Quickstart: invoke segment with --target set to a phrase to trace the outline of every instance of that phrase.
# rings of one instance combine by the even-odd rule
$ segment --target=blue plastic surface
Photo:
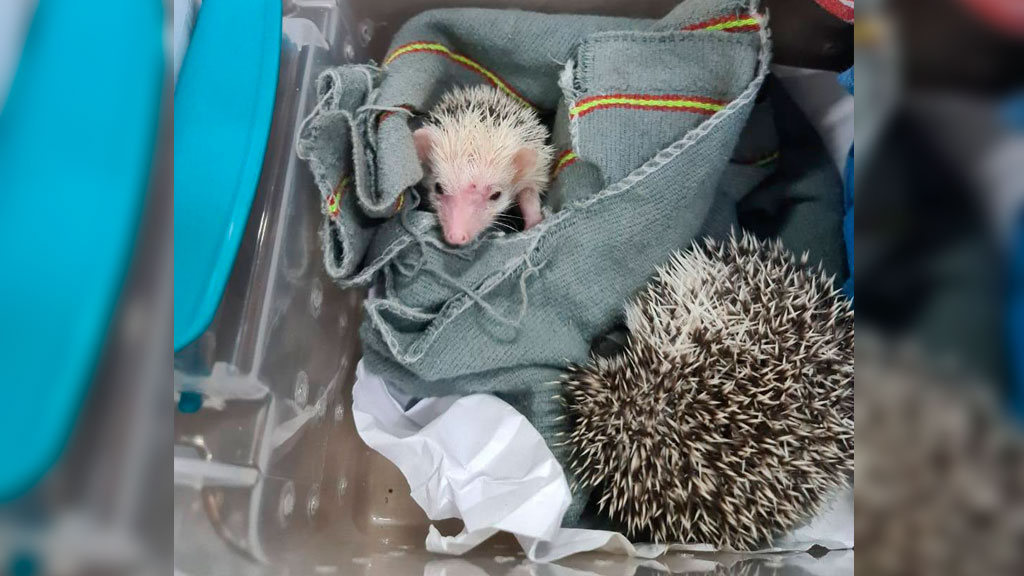
[[[843,223],[844,239],[846,248],[849,276],[844,284],[844,291],[853,302],[855,297],[855,284],[854,280],[855,268],[855,191],[854,180],[855,176],[854,145],[851,144],[845,168],[844,187],[844,216]],[[850,94],[854,96],[855,82],[855,69],[852,67],[839,75],[839,82]]]
[[[32,486],[54,463],[66,441],[92,377],[127,269],[147,188],[158,122],[164,69],[163,36],[164,8],[160,0],[110,0],[101,4],[78,0],[45,0],[38,3],[6,104],[0,116],[0,395],[0,500],[12,499]]]
[[[203,403],[203,397],[199,392],[185,391],[180,394],[178,405],[178,409],[181,413],[190,414],[198,412]]]
[[[1009,276],[1010,282],[1008,293],[1008,335],[1012,377],[1012,392],[1011,403],[1020,423],[1024,426],[1024,210],[1015,219],[1015,228],[1010,250]],[[1007,123],[1015,133],[1017,138],[1024,134],[1024,92],[1020,92],[1011,98],[1004,108],[1004,115]]]
[[[212,320],[234,262],[260,176],[275,100],[282,31],[281,0],[205,0],[200,10],[190,45],[179,73],[174,102],[174,175],[175,181],[174,234],[175,238],[174,275],[174,346],[176,351],[200,336]]]

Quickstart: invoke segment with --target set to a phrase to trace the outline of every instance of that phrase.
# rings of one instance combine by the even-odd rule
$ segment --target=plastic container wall
[[[297,127],[314,107],[314,80],[325,67],[381,59],[395,31],[406,19],[426,9],[467,2],[303,0],[285,0],[282,53],[274,119],[258,192],[231,276],[213,323],[199,339],[175,356],[174,367],[175,393],[201,393],[204,402],[195,412],[182,401],[174,415],[175,450],[174,559],[176,574],[416,574],[441,568],[458,575],[509,569],[508,563],[521,559],[517,543],[500,536],[466,559],[429,556],[422,547],[430,523],[410,497],[408,485],[394,466],[361,443],[348,413],[355,368],[359,355],[360,291],[341,291],[324,273],[319,237],[322,215],[309,168],[293,154]],[[675,5],[673,0],[553,2],[530,0],[502,4],[522,9],[658,17]],[[571,559],[565,565],[598,573],[633,573],[640,561],[589,555]],[[677,571],[709,568],[678,559],[662,563]],[[439,524],[442,532],[453,533],[461,529],[459,521]],[[745,562],[777,563],[777,559],[750,559]]]

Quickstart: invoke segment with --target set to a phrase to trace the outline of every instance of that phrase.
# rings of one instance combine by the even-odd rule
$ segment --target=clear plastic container
[[[409,495],[408,485],[395,467],[360,441],[349,413],[354,372],[359,356],[360,291],[341,291],[324,273],[319,235],[322,218],[309,168],[293,153],[297,127],[314,106],[314,80],[325,67],[382,58],[395,31],[406,19],[428,8],[474,2],[403,0],[285,0],[282,54],[273,125],[259,187],[232,273],[214,320],[203,336],[174,357],[175,392],[194,391],[204,394],[204,405],[195,413],[175,411],[174,573],[190,576],[236,574],[477,574],[508,571],[526,561],[514,539],[499,535],[464,558],[430,555],[422,548],[430,522]],[[834,574],[853,563],[847,553],[831,553],[819,559],[806,554],[754,558],[704,554],[702,561],[680,555],[659,559],[663,569],[701,574],[718,562],[744,573],[803,571]],[[659,17],[676,3],[671,0],[583,0],[567,1],[519,0],[500,4],[521,9]],[[654,573],[649,563],[624,557],[584,554],[559,563],[587,574]],[[527,573],[560,574],[562,567],[519,567]],[[458,520],[437,524],[442,533],[456,533],[461,527]],[[497,7],[499,3],[478,1],[477,5]]]

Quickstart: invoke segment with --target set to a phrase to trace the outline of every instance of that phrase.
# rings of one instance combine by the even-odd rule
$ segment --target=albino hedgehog
[[[548,132],[533,109],[491,86],[476,86],[452,90],[431,110],[424,126],[413,133],[418,156],[427,174],[425,181],[431,204],[438,215],[447,243],[454,245],[466,245],[489,227],[516,201],[520,208],[527,229],[543,220],[540,199],[548,184],[553,151],[546,143]]]

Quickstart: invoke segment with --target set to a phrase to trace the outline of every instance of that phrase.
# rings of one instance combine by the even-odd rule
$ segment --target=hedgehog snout
[[[469,242],[470,238],[469,234],[464,231],[456,231],[446,230],[445,235],[446,240],[449,244],[456,245],[463,245]]]
[[[448,196],[443,199],[439,212],[444,238],[447,243],[454,246],[465,245],[475,238],[482,226],[479,222],[483,216],[482,212],[483,208],[475,205],[471,200],[461,196]]]

